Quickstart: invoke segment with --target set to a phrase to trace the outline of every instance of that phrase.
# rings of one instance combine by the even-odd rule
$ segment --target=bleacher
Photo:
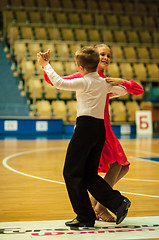
[[[32,0],[5,0],[3,14],[3,33],[6,44],[8,45],[12,56],[12,60],[16,63],[18,75],[21,83],[21,90],[26,92],[31,108],[30,114],[36,116],[52,118],[61,117],[66,121],[72,121],[70,106],[70,101],[76,104],[75,94],[71,92],[58,91],[46,84],[43,78],[43,71],[36,62],[36,54],[40,51],[45,51],[49,48],[51,51],[51,62],[55,70],[60,76],[69,75],[77,71],[76,69],[73,57],[75,51],[80,47],[102,43],[106,43],[110,46],[112,53],[111,63],[106,71],[106,75],[113,77],[121,77],[127,79],[133,79],[140,83],[145,89],[145,95],[136,97],[129,95],[110,101],[111,113],[111,120],[115,122],[119,121],[123,122],[127,121],[131,122],[135,121],[135,110],[142,109],[142,102],[148,101],[147,94],[152,87],[159,88],[159,13],[159,6],[157,0],[118,0],[111,1],[105,0],[48,0],[44,1]],[[55,104],[64,110],[63,114],[59,111],[55,111]],[[121,101],[122,111],[117,114],[117,106]],[[121,113],[123,117],[118,117]],[[45,111],[40,109],[48,109]],[[60,100],[61,104],[58,104]]]

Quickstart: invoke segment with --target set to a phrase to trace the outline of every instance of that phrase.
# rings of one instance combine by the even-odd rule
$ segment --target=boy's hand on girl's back
[[[124,79],[119,78],[115,78],[107,77],[106,80],[109,84],[115,85],[122,84],[124,83]]]

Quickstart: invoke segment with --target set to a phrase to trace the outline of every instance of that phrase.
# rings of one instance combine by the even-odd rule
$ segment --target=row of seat
[[[159,71],[158,64],[152,63],[124,63],[120,63],[112,62],[106,70],[106,74],[109,76],[114,77],[122,77],[128,79],[134,79],[139,80],[144,82],[151,81],[155,81],[157,82],[159,78]],[[23,77],[26,82],[30,77],[32,77],[35,75],[41,75],[43,74],[43,70],[36,60],[34,64],[34,62],[30,60],[26,61],[27,60],[23,59],[19,67],[19,72]],[[74,61],[63,61],[65,62],[59,61],[51,61],[51,63],[56,72],[61,76],[68,75],[72,74],[77,71],[76,68]]]
[[[158,7],[157,0],[156,1],[152,0],[144,1],[127,0],[123,1],[119,0],[120,1],[96,0],[66,0],[68,1],[62,0],[53,0],[55,1],[49,0],[42,1],[34,0],[4,0],[4,6],[6,6],[9,8],[19,7],[22,8],[27,7],[36,8],[47,8],[68,9],[72,9],[77,10],[75,9],[101,11],[103,10],[111,12],[124,12],[122,13],[129,12],[136,12],[140,13],[143,12],[150,13],[154,12],[157,13]]]
[[[67,101],[70,100],[75,100],[75,92],[71,91],[61,90],[56,89],[54,86],[52,86],[45,81],[36,77],[32,77],[24,84],[26,84],[25,86],[27,93],[28,96],[31,101],[33,101],[33,99],[39,99],[56,100],[58,99]],[[122,100],[127,101],[131,99],[136,100],[143,100],[143,95],[138,95],[138,96],[127,94],[125,95],[120,97],[119,99]],[[137,82],[141,85],[142,85],[140,81]],[[21,87],[22,89],[22,86]]]
[[[69,27],[67,28],[41,27],[15,26],[14,26],[9,26],[8,29],[7,36],[9,44],[13,44],[16,40],[21,39],[34,40],[41,40],[72,41],[98,42],[103,42],[110,43],[114,42],[121,43],[145,44],[150,44],[150,45],[159,43],[159,32],[153,31],[138,31],[132,30],[134,31],[124,30],[126,31],[120,30],[112,30],[100,29],[78,28]]]
[[[40,117],[48,117],[46,118],[52,117],[57,118],[61,118],[65,121],[75,122],[76,118],[77,106],[77,102],[75,101],[67,101],[67,104],[63,101],[58,101],[60,100],[50,102],[46,100],[40,100],[42,101],[37,101],[35,105],[32,105],[32,113]],[[137,110],[144,109],[144,107],[152,103],[146,102],[142,102],[141,101],[140,106],[137,101],[127,101],[124,105],[123,101],[112,101],[110,105],[109,103],[110,120],[116,122],[126,122],[124,121],[134,122],[135,120],[135,113]]]
[[[55,59],[61,58],[65,59],[64,58],[68,59],[73,57],[75,52],[83,46],[82,44],[76,43],[68,44],[64,42],[60,43],[46,42],[35,42],[37,41],[32,42],[16,41],[13,46],[13,53],[17,61],[19,61],[25,57],[35,57],[36,59],[37,52],[46,52],[49,48],[51,52],[51,56]],[[135,62],[140,61],[144,62],[153,61],[158,61],[159,57],[159,49],[156,47],[149,47],[127,46],[120,46],[114,45],[109,47],[111,47],[112,56],[111,54],[111,59],[116,62],[117,61],[122,61],[126,59],[129,62]]]
[[[75,13],[69,12],[71,13],[65,12],[67,13],[61,12],[51,12],[41,11],[43,12],[37,11],[23,11],[19,10],[15,11],[11,10],[6,10],[8,11],[4,11],[3,16],[5,27],[12,23],[35,23],[40,24],[38,23],[62,24],[66,25],[70,24],[77,25],[77,26],[84,25],[96,26],[100,25],[101,26],[105,26],[109,28],[136,29],[157,29],[159,26],[159,17],[157,16],[148,16],[130,15],[132,16],[126,15],[119,14],[121,15],[119,15],[103,13],[95,13],[97,14],[91,13]]]

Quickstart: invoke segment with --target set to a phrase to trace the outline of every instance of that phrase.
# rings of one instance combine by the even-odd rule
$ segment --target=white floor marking
[[[14,157],[20,156],[21,155],[28,154],[33,152],[46,151],[62,150],[66,150],[66,148],[62,147],[58,147],[54,148],[38,149],[26,151],[18,153],[13,154],[7,157],[2,160],[2,163],[4,166],[5,167],[11,171],[15,172],[15,173],[23,175],[27,177],[30,177],[36,179],[45,181],[59,184],[63,184],[63,185],[66,183],[62,182],[56,181],[48,179],[43,178],[36,176],[28,174],[25,173],[17,170],[13,168],[8,165],[7,161]],[[138,193],[124,192],[121,191],[121,193],[129,194],[132,195],[136,195],[146,197],[159,198],[159,196],[153,195],[142,194]],[[155,182],[153,181],[159,182],[159,181],[155,180],[147,180],[137,179],[133,179],[125,178],[125,180],[142,181],[147,181],[152,182],[150,181]]]
[[[65,226],[65,220],[43,221],[7,222],[0,222],[0,239],[5,240],[30,240],[34,239],[41,240],[85,240],[103,240],[110,239],[108,240],[129,239],[158,239],[159,233],[159,216],[153,216],[151,217],[127,217],[121,224],[117,225],[114,223],[109,223],[100,221],[96,221],[95,228],[81,228],[77,230],[71,230]]]

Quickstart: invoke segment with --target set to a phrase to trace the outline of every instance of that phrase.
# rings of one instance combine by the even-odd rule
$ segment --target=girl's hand
[[[110,77],[106,78],[106,81],[110,84],[114,85],[123,84],[124,83],[124,79],[118,78],[113,78]]]
[[[37,60],[39,64],[43,67],[45,67],[49,62],[50,61],[45,61],[43,57],[41,52],[40,52],[38,53],[37,54]]]
[[[48,48],[47,52],[43,53],[41,53],[41,55],[45,61],[50,61],[50,50]]]

